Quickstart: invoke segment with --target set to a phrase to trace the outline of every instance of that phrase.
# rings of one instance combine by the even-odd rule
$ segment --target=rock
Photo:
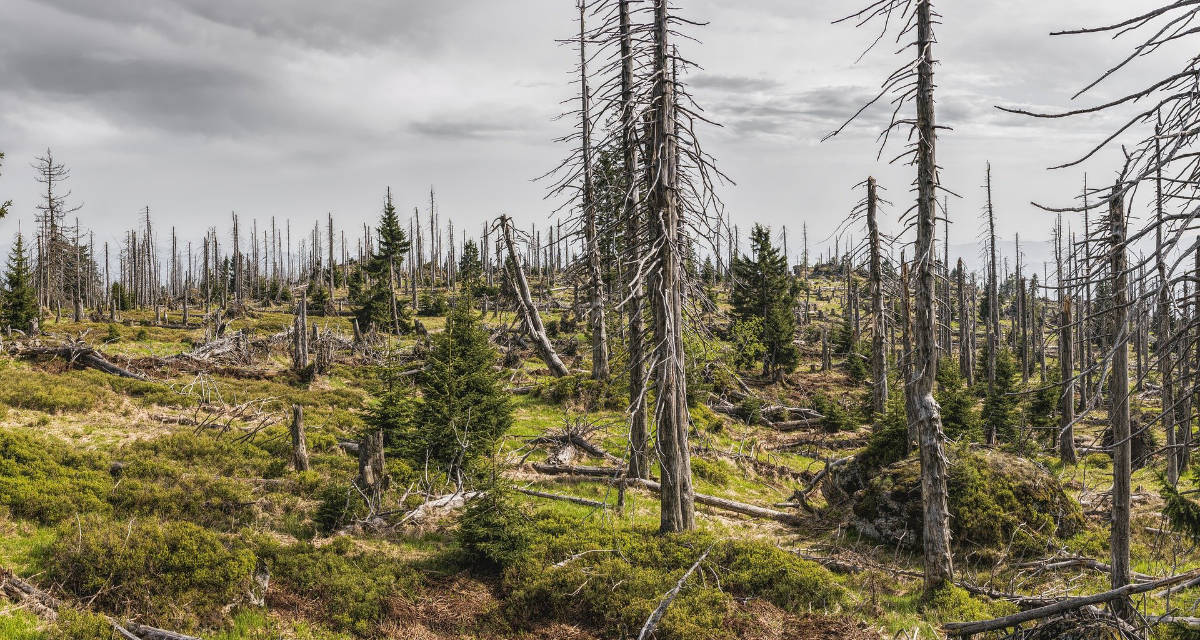
[[[1079,504],[1066,494],[1057,478],[1027,459],[997,451],[960,448],[950,453],[949,501],[952,539],[956,546],[981,550],[1006,551],[1017,556],[1037,556],[1043,554],[1056,538],[1067,538],[1082,530],[1085,524]],[[922,515],[919,458],[912,456],[883,468],[850,497],[857,528],[863,534],[887,544],[919,548],[922,536]]]

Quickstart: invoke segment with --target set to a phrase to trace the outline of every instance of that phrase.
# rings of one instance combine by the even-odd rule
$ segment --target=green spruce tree
[[[399,221],[389,188],[377,232],[377,249],[367,262],[366,274],[368,282],[360,287],[355,283],[350,284],[351,295],[355,304],[353,311],[360,328],[365,331],[369,328],[406,331],[412,326],[406,300],[398,300],[393,289],[394,279],[409,248],[409,241]],[[397,316],[393,324],[393,305]]]
[[[994,434],[997,442],[1015,442],[1017,422],[1017,373],[1015,360],[1011,352],[1003,349],[998,352],[996,360],[996,383],[988,389],[982,412],[982,416],[985,432]]]
[[[458,266],[458,275],[460,286],[473,295],[482,278],[483,269],[478,246],[473,239],[464,245]]]
[[[32,276],[22,234],[18,233],[9,256],[2,289],[0,289],[0,325],[17,330],[31,332],[35,329],[40,313],[33,287]]]
[[[793,310],[800,289],[789,273],[786,259],[777,248],[772,245],[770,230],[756,223],[750,238],[752,255],[735,257],[733,265],[734,283],[731,300],[735,319],[744,322],[754,319],[761,320],[760,342],[766,347],[761,361],[763,374],[778,381],[787,373],[795,370],[799,363],[799,351],[795,344],[796,324]]]
[[[480,315],[473,311],[469,297],[463,296],[448,315],[446,329],[434,337],[428,358],[416,381],[422,395],[414,403],[411,420],[391,427],[396,449],[415,464],[423,465],[426,461],[450,472],[460,469],[469,471],[476,468],[475,463],[491,455],[500,438],[512,424],[512,410],[502,374],[494,370],[498,355],[490,343]]]

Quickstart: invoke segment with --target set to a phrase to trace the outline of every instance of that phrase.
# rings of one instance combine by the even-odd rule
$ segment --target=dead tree
[[[647,454],[649,435],[647,421],[646,374],[644,344],[643,293],[644,288],[638,272],[641,255],[642,211],[641,168],[638,139],[638,116],[635,93],[633,29],[630,10],[631,0],[619,0],[620,96],[621,147],[627,184],[623,205],[626,260],[629,265],[625,305],[628,322],[629,381],[630,389],[630,452],[627,470],[629,477],[645,479],[649,478],[649,464]]]
[[[586,0],[579,0],[579,66],[581,91],[580,108],[580,152],[583,176],[582,203],[588,268],[590,311],[589,318],[592,334],[592,377],[597,380],[606,380],[610,374],[609,353],[604,304],[604,293],[596,219],[596,202],[593,169],[592,146],[591,98],[589,94],[587,40],[585,22]]]
[[[1126,255],[1126,223],[1121,189],[1115,188],[1110,201],[1109,219],[1110,229],[1110,275],[1112,279],[1111,326],[1113,333],[1110,379],[1110,392],[1112,407],[1110,414],[1113,448],[1113,480],[1111,518],[1111,586],[1116,589],[1130,584],[1131,456],[1132,450],[1129,405],[1128,324],[1129,280]],[[1132,612],[1127,602],[1119,602],[1117,613],[1124,619],[1131,619]]]
[[[987,228],[988,254],[987,294],[988,308],[986,350],[987,348],[987,372],[989,393],[996,383],[996,360],[998,353],[1000,338],[1000,309],[997,268],[998,258],[996,246],[995,219],[992,196],[991,166],[989,161],[987,165],[985,186],[987,199],[985,212]],[[989,427],[985,436],[986,444],[995,446],[997,435],[994,429]]]
[[[649,139],[647,206],[651,265],[648,274],[648,295],[654,320],[655,422],[657,431],[656,446],[662,477],[660,530],[665,533],[695,529],[694,497],[688,441],[689,421],[683,336],[683,248],[680,244],[681,210],[677,126],[676,79],[672,73],[671,24],[668,0],[654,0],[651,108]]]
[[[887,362],[884,338],[887,326],[883,303],[883,279],[879,229],[877,221],[878,196],[875,177],[870,177],[867,182],[867,218],[869,233],[868,239],[870,254],[869,276],[870,280],[871,310],[873,322],[871,355],[873,384],[872,393],[873,410],[879,415],[885,414],[888,394]]]
[[[293,405],[292,409],[293,419],[290,425],[290,432],[292,448],[292,463],[296,471],[308,471],[310,466],[303,420],[303,407],[300,405]]]
[[[369,511],[372,515],[378,514],[383,493],[388,487],[388,480],[385,463],[383,434],[382,430],[374,430],[364,434],[358,449],[358,462],[359,472],[356,486],[368,503]]]
[[[965,276],[966,268],[963,259],[959,258],[957,262],[957,278],[959,321],[959,366],[960,374],[968,388],[974,386],[974,340],[973,342],[975,309],[971,301],[966,287]]]
[[[843,19],[860,25],[881,20],[886,30],[892,18],[899,18],[899,39],[913,36],[914,60],[902,66],[885,81],[880,92],[853,117],[851,121],[885,96],[893,94],[896,114],[910,101],[916,109],[914,119],[898,119],[894,116],[882,135],[884,146],[892,129],[910,126],[913,143],[899,158],[910,157],[917,170],[915,185],[917,200],[912,224],[917,228],[914,255],[914,364],[911,390],[914,395],[921,464],[923,513],[923,542],[926,593],[930,593],[953,579],[953,562],[951,554],[947,486],[948,474],[939,406],[933,396],[938,354],[935,308],[935,251],[937,192],[940,186],[936,161],[937,129],[934,104],[933,55],[935,13],[929,0],[878,0],[862,10]],[[829,135],[837,135],[848,123]]]
[[[1063,248],[1061,215],[1055,229],[1055,253],[1057,268],[1057,285],[1060,310],[1058,346],[1061,384],[1060,411],[1060,426],[1058,437],[1060,459],[1066,464],[1074,464],[1078,461],[1074,438],[1075,407],[1074,400],[1074,363],[1073,354],[1074,348],[1072,332],[1074,322],[1071,299],[1069,295],[1063,269]]]
[[[507,216],[502,216],[497,220],[508,254],[507,264],[511,281],[517,294],[517,304],[526,329],[550,371],[556,377],[569,376],[569,371],[559,357],[545,330],[540,314],[532,297],[526,277],[516,250],[512,229],[511,219]]]

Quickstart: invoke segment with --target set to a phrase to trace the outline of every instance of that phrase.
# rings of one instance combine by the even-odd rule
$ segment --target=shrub
[[[458,540],[471,565],[493,573],[499,572],[503,567],[511,565],[528,550],[532,536],[529,526],[528,516],[514,500],[511,489],[498,482],[486,488],[486,493],[470,502],[459,521]]]
[[[823,416],[821,423],[825,430],[831,433],[841,431],[853,430],[856,426],[850,413],[836,400],[818,392],[811,399],[812,409]]]
[[[955,440],[964,440],[977,442],[982,440],[982,432],[979,416],[975,409],[975,399],[964,384],[956,363],[949,359],[942,359],[937,376],[938,388],[936,398],[942,410],[943,428],[948,438]]]
[[[439,292],[431,294],[421,294],[418,301],[417,315],[424,317],[437,317],[446,315],[450,311],[450,306],[445,294]]]
[[[115,324],[109,323],[107,326],[107,331],[103,340],[107,344],[115,343],[121,341],[121,334],[118,328]]]
[[[119,517],[136,516],[143,517],[154,516],[170,520],[184,520],[210,528],[233,531],[256,520],[254,500],[249,489],[238,481],[197,470],[185,472],[177,466],[161,461],[135,461],[123,469],[121,481],[114,487],[109,499]]]
[[[836,607],[845,601],[845,591],[826,569],[772,546],[761,542],[718,540],[705,533],[658,535],[650,529],[631,529],[621,525],[578,522],[573,518],[542,510],[532,521],[533,540],[526,551],[504,571],[503,586],[512,593],[508,603],[508,616],[516,620],[548,619],[595,625],[604,635],[621,636],[639,628],[667,591],[707,549],[709,554],[699,570],[686,584],[659,624],[656,637],[663,639],[694,638],[732,638],[735,634],[728,623],[734,619],[734,599],[762,598],[783,609],[798,613],[814,608]],[[701,576],[714,576],[715,582],[704,580]]]
[[[143,519],[120,522],[90,513],[77,522],[67,522],[60,526],[54,541],[36,552],[48,578],[75,597],[90,599],[100,608],[158,622],[158,626],[192,628],[200,624],[212,624],[220,620],[224,608],[240,599],[246,590],[255,567],[255,556],[248,548],[228,547],[220,536],[191,523]]]
[[[75,376],[57,375],[30,369],[17,370],[11,363],[0,363],[0,379],[4,380],[0,387],[0,401],[14,408],[41,411],[49,413],[84,412],[100,404],[105,397],[105,390],[98,385],[85,382]]]
[[[109,622],[101,615],[78,609],[64,607],[59,609],[55,626],[49,635],[49,640],[118,640],[118,637]]]
[[[38,437],[22,432],[0,430],[0,503],[8,507],[13,515],[37,521],[43,524],[55,524],[72,515],[80,513],[109,513],[105,498],[113,486],[111,478],[105,471],[103,460],[90,454],[77,453],[63,442],[46,437]]]
[[[356,550],[353,541],[346,537],[340,537],[319,548],[307,543],[283,545],[271,539],[263,539],[258,546],[258,554],[272,575],[272,598],[285,598],[284,602],[294,602],[301,599],[318,610],[311,613],[336,630],[352,632],[365,637],[379,637],[378,627],[391,613],[392,602],[398,598],[411,598],[417,591],[421,583],[420,575],[403,561],[380,554]]]
[[[716,486],[721,487],[727,486],[732,478],[733,472],[727,463],[721,460],[709,460],[696,457],[692,457],[692,469],[696,476]]]
[[[367,505],[361,494],[348,484],[332,484],[321,490],[316,497],[319,503],[313,520],[321,533],[327,535],[344,527],[354,520],[366,517],[368,510]]]

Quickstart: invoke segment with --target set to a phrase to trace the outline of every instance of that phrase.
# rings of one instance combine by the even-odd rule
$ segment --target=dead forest
[[[905,169],[911,184],[852,176],[835,236],[810,239],[804,215],[775,230],[725,208],[721,193],[737,187],[702,143],[715,123],[688,85],[705,58],[704,23],[670,0],[574,0],[577,22],[561,25],[563,69],[573,68],[562,120],[572,126],[540,181],[551,213],[525,229],[510,212],[446,212],[436,191],[400,194],[383,184],[365,225],[323,216],[222,215],[198,238],[179,231],[151,205],[127,217],[116,242],[72,192],[70,158],[54,152],[1,162],[33,162],[40,199],[30,207],[0,206],[0,217],[21,220],[0,279],[0,637],[16,640],[349,640],[355,638],[688,639],[1200,638],[1200,328],[1199,57],[1117,99],[1087,102],[1095,90],[1176,41],[1196,41],[1200,0],[1175,1],[1112,25],[1077,25],[1053,38],[1105,38],[1121,63],[1083,79],[1078,100],[1057,110],[996,104],[1006,118],[1069,126],[1076,119],[1115,114],[1120,125],[1081,156],[1052,158],[1062,197],[1037,203],[1053,261],[1029,263],[1022,237],[998,237],[994,189],[1011,188],[990,164],[974,168],[977,184],[942,186],[938,139],[955,134],[938,119],[939,15],[934,0],[869,0],[829,27],[896,66],[821,144],[859,144],[847,132],[883,124],[867,153]],[[953,255],[950,223],[980,228],[978,255]],[[980,213],[953,204],[970,188],[987,202]]]

